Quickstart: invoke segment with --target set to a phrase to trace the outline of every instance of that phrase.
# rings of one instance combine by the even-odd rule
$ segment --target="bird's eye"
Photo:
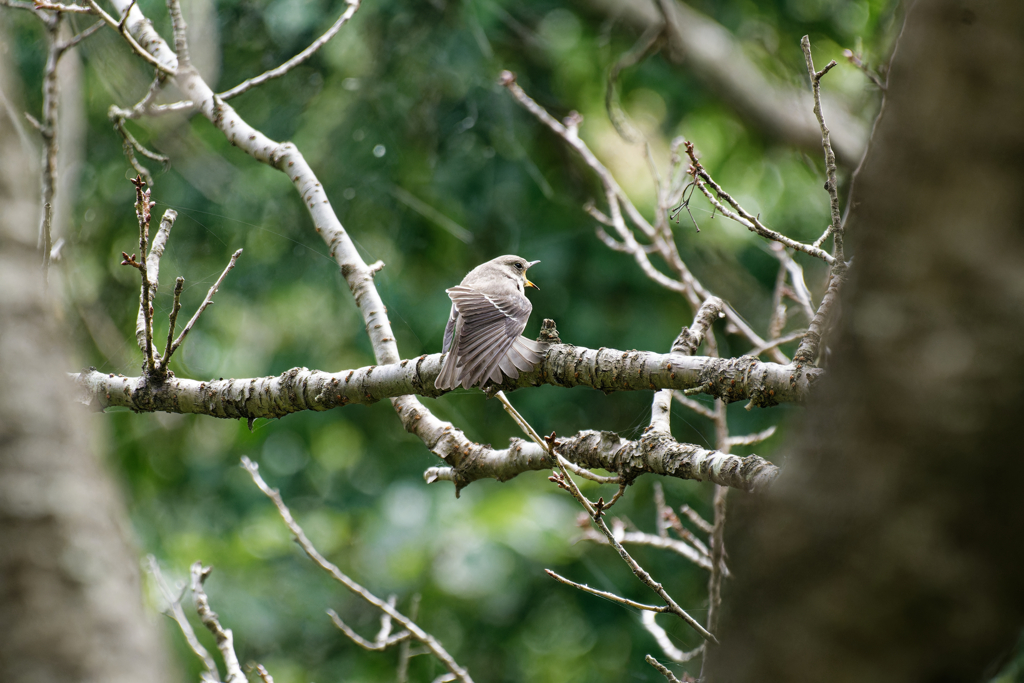
[[[523,266],[521,262],[516,262],[515,264],[514,262],[514,267],[519,270],[522,270]]]

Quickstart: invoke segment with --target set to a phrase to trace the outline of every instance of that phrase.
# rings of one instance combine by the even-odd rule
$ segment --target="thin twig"
[[[97,0],[88,0],[90,7],[94,13],[98,15],[109,25],[118,31],[135,52],[148,63],[157,69],[171,76],[175,75],[176,71],[165,65],[142,47],[128,31],[124,30],[121,22],[113,17],[105,11],[98,5]]]
[[[127,129],[124,123],[125,117],[117,117],[113,119],[114,129],[122,136],[123,154],[137,174],[143,177],[148,185],[152,185],[153,181],[152,175],[146,167],[139,163],[135,156],[136,151],[148,158],[163,164],[166,171],[170,161],[168,157],[152,151],[143,146]]]
[[[706,533],[711,533],[713,530],[713,525],[705,520],[698,512],[688,505],[685,504],[680,507],[680,512],[690,520],[697,528]]]
[[[166,613],[175,621],[182,632],[190,649],[202,662],[207,671],[201,675],[204,681],[220,681],[219,674],[214,660],[207,649],[202,645],[195,633],[181,605],[184,589],[176,596],[171,590],[163,576],[157,561],[153,554],[146,557],[145,565],[167,603]]]
[[[544,572],[557,581],[576,588],[582,591],[640,610],[662,613],[669,611],[670,608],[666,605],[657,606],[637,602],[624,598],[613,593],[592,588],[584,584],[577,583],[566,578],[549,569],[545,569]]]
[[[659,646],[667,657],[673,661],[679,663],[684,663],[690,661],[704,651],[704,643],[687,652],[678,649],[672,642],[667,633],[656,621],[656,615],[652,612],[643,612],[641,615],[641,623],[645,628],[655,639]]]
[[[730,436],[728,440],[730,446],[747,446],[757,444],[771,437],[777,431],[774,425],[762,431],[742,436]]]
[[[174,38],[175,52],[180,70],[187,70],[191,69],[191,64],[188,46],[187,31],[187,27],[181,9],[180,0],[166,0]],[[125,17],[130,12],[131,4],[125,13]],[[133,3],[137,0],[130,0]]]
[[[673,390],[673,399],[694,412],[709,419],[713,419],[714,415],[713,411],[705,405],[684,395],[683,392]]]
[[[846,276],[845,270],[838,270],[834,269],[828,286],[817,311],[793,358],[795,364],[812,365],[816,362],[822,337],[830,327],[833,314],[839,302],[839,293]]]
[[[688,529],[683,526],[681,520],[671,508],[667,507],[664,510],[664,515],[665,523],[683,540],[691,545],[699,551],[702,555],[708,559],[708,564],[706,568],[710,569],[710,551],[706,544]]]
[[[166,373],[171,353],[173,336],[175,330],[177,317],[181,307],[180,298],[183,288],[184,282],[184,278],[179,276],[176,280],[173,296],[173,302],[171,311],[169,315],[169,324],[167,340],[162,358],[160,362],[160,368],[162,372]]]
[[[849,62],[860,70],[883,92],[887,91],[887,85],[875,71],[869,68],[867,64],[862,60],[861,56],[848,49],[843,49],[843,55]]]
[[[211,609],[208,597],[205,592],[203,585],[212,571],[212,567],[203,567],[202,562],[196,562],[191,567],[191,587],[197,612],[201,621],[214,636],[226,669],[226,676],[225,683],[247,683],[234,648],[232,629],[224,629],[219,621],[218,615]]]
[[[180,347],[184,340],[203,312],[209,305],[213,303],[212,298],[227,275],[234,267],[237,260],[243,250],[239,248],[232,256],[228,264],[220,276],[208,292],[204,300],[199,308],[183,329],[181,333],[175,340],[171,346],[169,353],[165,351],[165,355],[168,362],[179,346]]]
[[[799,328],[775,339],[768,341],[761,345],[750,350],[746,355],[757,356],[781,345],[800,339],[809,331],[805,328]]]
[[[664,600],[668,608],[667,612],[677,615],[692,627],[706,640],[717,643],[717,639],[676,603],[660,583],[656,582],[647,571],[640,566],[617,540],[601,516],[601,510],[584,496],[565,466],[566,460],[552,447],[553,439],[547,440],[541,439],[537,433],[508,401],[500,390],[496,395],[527,435],[551,456],[555,458],[562,474],[551,477],[559,486],[568,490],[584,508],[611,544],[637,577]]]
[[[710,201],[717,211],[746,227],[752,232],[790,248],[803,252],[820,259],[831,265],[835,262],[835,258],[820,248],[794,240],[764,225],[757,216],[747,211],[727,192],[715,181],[697,159],[691,142],[687,142],[686,147],[691,159],[690,171],[697,188]],[[733,210],[726,207],[718,198],[724,200]]]
[[[139,259],[136,263],[133,257],[126,260],[128,265],[132,265],[138,269],[141,277],[140,314],[143,323],[140,330],[138,325],[135,336],[144,355],[146,372],[152,372],[155,368],[154,363],[151,295],[152,285],[148,272],[147,254],[149,250],[150,234],[151,210],[155,203],[151,201],[151,192],[140,174],[131,181],[136,189],[136,201],[135,206],[139,231]]]
[[[69,39],[60,43],[58,47],[61,53],[65,52],[73,48],[86,39],[94,34],[106,24],[101,18],[85,29],[73,36]]]
[[[408,669],[411,656],[411,639],[404,639],[400,645],[399,650],[399,661],[396,674],[396,683],[408,683]],[[421,597],[420,593],[416,593],[412,597],[409,608],[409,619],[415,621],[418,617],[418,613]]]
[[[260,679],[262,683],[274,683],[273,678],[267,670],[262,664],[254,663],[247,665],[248,671],[254,671]]]
[[[643,140],[643,136],[629,120],[620,104],[616,85],[621,71],[634,66],[647,56],[664,31],[664,24],[655,22],[648,26],[637,42],[616,61],[608,71],[605,95],[605,106],[608,117],[619,136],[630,143],[636,143]]]
[[[711,566],[708,550],[702,542],[700,548],[678,539],[638,531],[622,532],[614,528],[619,521],[616,517],[613,521],[613,531],[618,542],[624,545],[638,545],[651,547],[674,552],[702,569],[710,570]],[[608,544],[606,537],[592,529],[586,529],[579,539],[602,544]]]
[[[372,641],[366,640],[347,625],[341,619],[333,609],[328,609],[327,613],[336,627],[344,633],[353,642],[368,651],[383,651],[397,644],[407,642],[412,636],[410,631],[404,630],[392,635],[390,631],[390,616],[386,613],[382,613],[382,632]],[[389,600],[389,604],[394,608],[394,602]]]
[[[34,3],[5,2],[8,6],[22,8],[26,8],[27,4],[29,9],[48,10],[64,13],[81,14],[95,14],[92,8],[79,5],[71,5],[58,3],[44,2],[38,0]]]
[[[270,80],[284,75],[313,56],[324,45],[333,38],[350,19],[359,8],[361,0],[347,0],[348,8],[323,35],[318,38],[305,49],[279,66],[255,77],[247,80],[226,91],[219,94],[222,99],[227,100],[239,95]]]
[[[652,656],[649,654],[645,656],[645,661],[653,667],[667,679],[671,683],[680,683],[680,681],[668,668],[661,664]]]
[[[468,683],[472,681],[467,671],[459,665],[435,638],[424,631],[410,619],[399,612],[391,605],[377,597],[345,574],[335,565],[322,556],[316,549],[291,514],[277,490],[269,487],[259,474],[258,465],[243,455],[242,466],[250,475],[257,486],[273,503],[298,544],[311,560],[323,569],[335,580],[370,604],[388,615],[404,629],[409,631],[412,637],[425,646],[448,670],[458,680]]]
[[[574,149],[601,180],[609,205],[609,225],[615,227],[623,242],[622,248],[617,249],[631,254],[638,265],[649,278],[665,288],[683,294],[694,309],[712,294],[695,278],[681,258],[673,240],[667,240],[635,207],[610,173],[578,135],[579,115],[568,117],[566,126],[559,122],[515,83],[515,75],[509,71],[503,71],[498,82],[507,88],[516,101]],[[649,260],[647,250],[639,244],[625,224],[623,209],[630,220],[656,247],[659,254],[677,275],[678,279],[672,278],[657,270]],[[732,307],[726,306],[725,313],[730,323],[755,346],[765,342]],[[777,361],[788,364],[789,359],[775,349]]]
[[[831,220],[834,242],[834,258],[837,263],[842,264],[846,261],[843,242],[844,234],[839,202],[836,159],[830,140],[830,133],[823,116],[820,97],[820,79],[837,64],[833,59],[820,71],[815,71],[813,62],[809,37],[805,35],[801,40],[801,45],[805,58],[807,68],[812,87],[814,104],[813,110],[820,126],[826,165],[826,181],[825,186],[830,198]]]

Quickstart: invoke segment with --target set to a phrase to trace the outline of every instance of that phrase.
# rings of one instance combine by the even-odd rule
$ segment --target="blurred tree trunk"
[[[736,513],[731,551],[737,581],[724,603],[732,610],[723,618],[722,643],[708,665],[714,681],[835,681],[976,681],[992,674],[1018,638],[1024,617],[1021,547],[1024,542],[1024,458],[1019,441],[1024,380],[1024,3],[1014,0],[983,2],[923,0],[911,5],[891,67],[887,100],[853,190],[847,234],[856,257],[822,404],[812,407],[772,499]]]
[[[0,462],[0,678],[9,683],[168,681],[167,658],[153,618],[144,611],[140,586],[137,553],[126,540],[128,525],[122,499],[94,447],[97,440],[91,418],[75,401],[65,373],[73,364],[52,295],[46,294],[36,240],[39,212],[39,174],[34,168],[37,154],[28,142],[32,129],[18,131],[8,112],[20,113],[14,94],[20,90],[5,59],[0,54],[0,88],[11,104],[0,131],[0,387]]]

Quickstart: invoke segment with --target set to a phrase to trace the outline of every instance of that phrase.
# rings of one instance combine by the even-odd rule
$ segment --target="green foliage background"
[[[396,594],[403,609],[421,593],[421,621],[479,681],[587,681],[658,680],[642,656],[660,651],[634,612],[551,582],[542,568],[643,601],[651,599],[610,549],[575,543],[577,507],[540,473],[472,484],[456,499],[449,484],[424,485],[422,471],[438,463],[420,441],[405,433],[388,402],[247,425],[203,417],[118,413],[95,417],[106,431],[110,466],[121,480],[141,553],[154,553],[168,574],[181,580],[196,559],[215,567],[208,587],[214,607],[234,633],[241,659],[262,661],[278,681],[375,681],[393,678],[396,653],[363,653],[332,627],[323,610],[332,608],[368,637],[377,631],[377,614],[336,586],[299,553],[271,506],[237,465],[243,453],[258,461],[324,554],[378,595]],[[578,2],[368,0],[344,30],[307,64],[231,102],[245,119],[274,139],[294,141],[309,160],[366,261],[387,263],[377,279],[404,358],[439,351],[449,303],[444,291],[476,264],[505,252],[543,261],[530,274],[540,286],[527,334],[535,334],[542,318],[554,318],[564,341],[585,346],[665,350],[693,314],[683,300],[644,278],[630,257],[603,247],[581,206],[601,189],[579,160],[495,84],[499,71],[510,68],[529,93],[559,117],[576,108],[586,119],[581,132],[650,216],[653,188],[638,148],[618,141],[603,110],[606,70],[638,37],[619,22]],[[171,169],[155,175],[156,212],[172,207],[180,213],[161,267],[157,338],[164,338],[173,278],[184,275],[183,314],[191,314],[236,248],[246,251],[172,365],[176,375],[195,378],[274,375],[297,365],[332,371],[372,364],[372,353],[351,296],[286,177],[251,160],[198,117],[168,117],[128,125],[143,142],[172,156]],[[144,94],[151,75],[105,30],[79,48],[85,60],[86,148],[62,275],[82,364],[135,375],[141,362],[132,334],[137,306],[137,273],[119,266],[120,251],[138,249],[130,173],[105,113],[111,102],[127,106]],[[762,138],[694,78],[658,53],[622,75],[623,106],[650,136],[661,164],[673,135],[692,138],[715,178],[769,224],[798,239],[813,240],[828,222],[822,160]],[[798,37],[809,32],[820,65],[861,41],[868,56],[882,54],[893,35],[889,2],[810,0],[695,2],[735,34],[766,71],[793,84],[806,83]],[[345,6],[335,0],[221,0],[215,7],[221,66],[215,86],[221,91],[291,57],[329,26]],[[762,241],[696,202],[700,234],[684,221],[676,229],[681,252],[698,277],[764,331],[777,265]],[[648,423],[650,396],[540,387],[511,398],[538,430],[564,434],[597,427],[635,438]],[[480,442],[504,445],[518,431],[499,406],[476,391],[460,391],[425,403]],[[706,573],[667,554],[637,548],[637,557],[698,620],[706,615]],[[31,17],[1,12],[25,86],[25,108],[37,113],[44,38]],[[823,86],[869,116],[878,97],[854,68],[842,65]],[[646,531],[654,531],[651,477],[639,480],[615,511]],[[747,413],[740,404],[729,408],[733,434],[787,422],[793,407]],[[688,503],[709,517],[710,486],[668,479],[664,484],[670,504]],[[709,445],[712,426],[677,407],[672,429],[679,440]],[[169,621],[166,636],[178,653],[183,680],[195,680],[200,668]],[[467,230],[452,232],[412,208],[405,191]],[[425,656],[413,659],[412,680],[432,680],[442,669]],[[108,319],[121,337],[115,348],[96,342],[95,321]],[[167,37],[166,9],[157,0],[140,0],[140,6]],[[693,633],[665,619],[663,623],[683,650],[699,644]],[[814,293],[820,296],[823,270],[802,257]],[[746,347],[718,330],[724,354],[739,355]],[[784,430],[756,450],[771,458],[784,439]]]

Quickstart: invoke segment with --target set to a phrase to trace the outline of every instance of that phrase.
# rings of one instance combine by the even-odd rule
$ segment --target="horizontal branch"
[[[333,373],[296,367],[277,376],[202,381],[170,377],[161,382],[88,370],[70,375],[85,391],[84,402],[101,410],[111,407],[126,407],[138,412],[196,413],[225,418],[276,418],[303,410],[322,411],[354,403],[370,404],[383,399],[413,394],[434,398],[447,393],[433,386],[442,362],[442,354],[432,354],[387,365],[370,366]],[[730,401],[751,400],[755,406],[766,407],[785,402],[801,402],[807,399],[814,384],[824,371],[762,362],[751,356],[726,359],[601,348],[597,350],[565,344],[552,345],[538,369],[504,381],[500,388],[506,391],[544,384],[565,387],[588,386],[605,392],[670,389],[704,393]]]
[[[590,469],[598,468],[617,473],[624,481],[629,482],[643,474],[657,474],[695,481],[709,480],[720,485],[758,493],[772,484],[780,472],[776,466],[756,455],[741,457],[678,442],[668,435],[649,430],[640,440],[628,440],[613,432],[586,430],[572,436],[555,439],[558,453],[570,463]],[[478,444],[461,453],[458,467],[436,467],[428,469],[424,475],[429,484],[441,480],[452,481],[458,490],[479,479],[492,478],[505,481],[525,472],[552,469],[558,464],[536,444],[513,438],[508,449],[496,450]]]

